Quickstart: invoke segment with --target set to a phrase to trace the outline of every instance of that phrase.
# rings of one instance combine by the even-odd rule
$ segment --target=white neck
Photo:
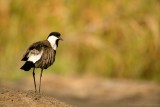
[[[56,41],[58,38],[54,36],[49,36],[47,40],[49,41],[53,49],[56,50],[57,46],[56,45]]]

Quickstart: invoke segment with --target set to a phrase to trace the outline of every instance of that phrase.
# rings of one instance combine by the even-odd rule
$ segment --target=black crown
[[[61,34],[58,32],[51,32],[48,37],[50,36],[54,36],[53,35],[59,38]]]

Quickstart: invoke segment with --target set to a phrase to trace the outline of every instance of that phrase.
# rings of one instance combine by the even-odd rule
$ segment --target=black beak
[[[62,41],[64,40],[60,37],[59,36],[59,40],[63,40]]]

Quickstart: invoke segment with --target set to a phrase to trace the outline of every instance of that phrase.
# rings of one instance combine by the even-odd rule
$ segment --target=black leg
[[[33,73],[34,84],[35,88],[35,92],[37,92],[36,88],[36,84],[35,75],[35,68],[33,68],[33,72],[32,75]]]
[[[40,94],[41,83],[41,79],[43,71],[43,69],[41,69],[40,78],[40,83],[39,88],[39,92]]]

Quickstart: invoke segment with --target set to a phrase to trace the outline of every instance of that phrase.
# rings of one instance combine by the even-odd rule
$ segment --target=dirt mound
[[[7,88],[1,88],[0,91],[0,107],[73,107],[73,106],[66,104],[52,97],[47,96],[42,94],[35,93],[34,91],[23,91]]]
[[[40,107],[44,106],[63,107],[63,106],[67,107],[70,106],[63,103],[61,101],[63,101],[72,105],[75,105],[79,107],[160,107],[160,85],[158,84],[147,81],[139,81],[125,80],[111,79],[107,79],[88,77],[74,77],[51,75],[44,75],[43,78],[42,85],[41,89],[42,95],[39,95],[34,93],[34,87],[33,80],[32,76],[23,79],[18,81],[6,82],[0,82],[0,86],[5,87],[7,87],[7,89],[2,89],[0,92],[0,107],[6,106],[10,107],[15,106],[35,106]],[[58,102],[55,98],[56,98],[60,100]],[[18,91],[20,90],[25,90],[23,91]],[[29,90],[33,90],[33,91],[27,91]],[[38,85],[38,80],[37,83]]]

